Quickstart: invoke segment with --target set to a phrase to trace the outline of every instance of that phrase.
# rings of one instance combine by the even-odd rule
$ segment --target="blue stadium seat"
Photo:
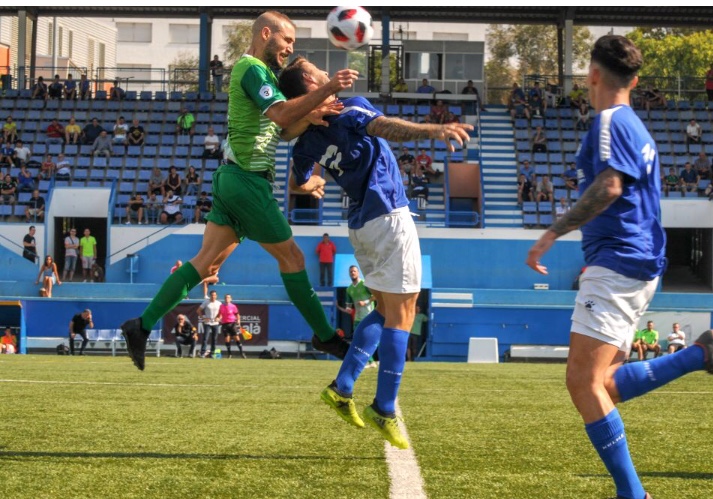
[[[156,91],[154,95],[154,99],[157,101],[163,101],[167,100],[167,92],[163,91]]]
[[[103,156],[98,156],[93,158],[93,166],[95,167],[99,167],[106,168],[107,164],[107,159]]]
[[[96,100],[105,100],[108,98],[107,91],[103,90],[97,90],[94,98]]]
[[[183,98],[183,92],[179,91],[171,91],[170,94],[170,100],[173,101],[181,101]]]
[[[184,97],[185,101],[192,102],[193,102],[197,101],[199,96],[198,92],[192,91],[189,91],[185,92]]]
[[[539,218],[539,224],[544,226],[548,226],[552,224],[553,222],[553,215],[550,213],[544,214],[546,213],[540,213]]]
[[[127,90],[125,94],[125,100],[128,101],[135,101],[137,98],[137,91],[135,91]]]
[[[416,110],[414,105],[407,104],[403,104],[401,110],[402,115],[408,116],[412,116],[416,114]]]
[[[152,92],[150,91],[141,91],[139,95],[140,100],[143,101],[151,101],[152,99]]]

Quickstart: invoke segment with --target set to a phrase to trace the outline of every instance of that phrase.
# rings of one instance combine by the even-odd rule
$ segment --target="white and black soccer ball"
[[[362,7],[341,6],[333,9],[327,17],[327,26],[328,36],[331,42],[337,47],[349,51],[357,49],[369,43],[373,35],[373,31],[371,15]]]

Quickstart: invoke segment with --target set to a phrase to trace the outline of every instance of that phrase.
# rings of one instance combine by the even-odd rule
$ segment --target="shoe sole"
[[[383,437],[386,440],[393,446],[400,449],[405,450],[411,447],[407,441],[401,442],[396,442],[391,439],[391,435],[384,431],[382,427],[366,413],[364,415],[364,420],[371,426],[379,432]]]
[[[340,360],[344,360],[349,349],[349,345],[344,339],[340,337],[340,343],[334,345],[333,349],[331,345],[326,347],[326,344],[321,342],[315,334],[312,339],[312,344],[313,348],[323,353],[331,355],[340,359]]]
[[[364,422],[359,417],[357,413],[356,415],[357,419],[350,418],[350,417],[341,413],[335,405],[334,402],[328,395],[324,390],[320,395],[323,402],[336,412],[339,417],[352,426],[361,429],[365,427]]]
[[[143,371],[145,367],[145,363],[141,363],[136,359],[134,351],[128,336],[124,328],[124,324],[121,327],[122,332],[122,336],[124,337],[126,345],[127,351],[133,363],[139,370]]]

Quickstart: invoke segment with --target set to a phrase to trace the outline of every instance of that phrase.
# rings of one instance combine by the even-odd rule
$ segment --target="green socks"
[[[203,280],[191,263],[187,262],[170,275],[164,283],[158,293],[144,311],[141,317],[142,328],[146,331],[151,331],[154,325],[167,313],[171,310],[185,298],[190,290]]]
[[[328,321],[322,305],[318,297],[313,289],[305,270],[299,272],[286,274],[281,272],[281,275],[285,288],[290,299],[307,322],[315,334],[323,341],[328,340],[335,335],[335,331]]]

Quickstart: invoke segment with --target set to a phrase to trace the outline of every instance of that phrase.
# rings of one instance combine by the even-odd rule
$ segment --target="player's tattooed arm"
[[[414,123],[397,118],[381,116],[370,122],[367,126],[366,130],[369,135],[380,137],[393,142],[402,142],[414,140],[431,139],[438,139],[446,142],[450,151],[455,150],[449,140],[453,140],[461,145],[469,139],[468,131],[473,130],[472,125],[459,123],[451,123],[442,125],[424,124],[420,124]]]
[[[623,194],[623,175],[612,168],[608,168],[598,174],[594,181],[584,192],[573,208],[549,228],[558,237],[568,233],[579,228],[603,212]]]

